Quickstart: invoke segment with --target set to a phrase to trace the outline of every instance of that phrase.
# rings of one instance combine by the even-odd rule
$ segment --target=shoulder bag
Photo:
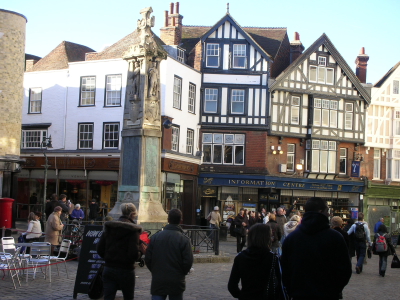
[[[89,286],[88,295],[90,299],[98,299],[102,297],[103,297],[104,292],[103,287],[102,273],[103,274],[104,265],[103,263],[92,280]]]
[[[396,254],[395,253],[391,264],[391,268],[400,268],[400,261]]]
[[[275,253],[274,255],[271,268],[267,286],[266,287],[266,295],[267,299],[272,300],[288,300],[290,299],[285,287],[284,286],[282,280],[282,273],[280,263],[278,256]]]

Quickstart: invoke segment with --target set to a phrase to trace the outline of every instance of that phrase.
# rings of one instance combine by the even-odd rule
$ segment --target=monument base
[[[139,212],[138,223],[141,224],[146,222],[155,223],[167,223],[168,214],[167,216],[167,214],[164,210],[160,201],[155,201],[151,199],[151,196],[150,199],[145,201],[140,201],[140,208]]]

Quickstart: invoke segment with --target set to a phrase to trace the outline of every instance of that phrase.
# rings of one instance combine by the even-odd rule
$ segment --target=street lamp
[[[44,177],[44,185],[43,212],[43,220],[46,220],[46,215],[45,211],[46,207],[46,202],[47,182],[47,175],[48,167],[51,165],[48,165],[48,159],[46,154],[46,150],[49,148],[52,148],[51,134],[50,137],[44,137],[42,142],[40,144],[40,148],[42,151],[44,155],[45,159],[45,165],[41,165],[45,168]]]

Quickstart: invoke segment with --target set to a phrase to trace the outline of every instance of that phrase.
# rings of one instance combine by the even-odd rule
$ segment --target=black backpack
[[[366,239],[364,224],[362,223],[355,223],[355,229],[354,236],[357,241],[365,241]]]

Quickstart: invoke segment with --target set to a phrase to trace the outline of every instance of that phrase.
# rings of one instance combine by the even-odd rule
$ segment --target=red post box
[[[8,198],[0,198],[0,228],[4,228],[2,227],[8,228],[12,228],[12,205],[14,201],[14,199]]]

